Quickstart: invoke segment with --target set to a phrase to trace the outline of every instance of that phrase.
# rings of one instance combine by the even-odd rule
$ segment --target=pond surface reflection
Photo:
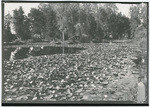
[[[5,48],[3,51],[3,59],[6,60],[22,59],[27,58],[31,56],[37,56],[46,55],[61,54],[63,53],[63,47],[56,47],[50,46],[46,46],[44,47],[26,47],[10,48]],[[81,51],[85,49],[86,48],[79,48],[73,47],[75,48],[69,47],[64,47],[64,54],[77,54],[81,52]]]

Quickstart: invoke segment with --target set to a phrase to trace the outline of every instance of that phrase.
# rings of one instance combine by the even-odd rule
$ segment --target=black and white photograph
[[[35,103],[44,104],[49,103],[58,104],[56,103],[81,104],[112,104],[149,104],[149,93],[148,82],[149,78],[148,73],[148,44],[149,28],[148,19],[149,17],[148,2],[104,2],[96,1],[98,2],[86,1],[72,1],[68,2],[62,1],[23,1],[2,1],[2,61],[2,103],[5,104]]]

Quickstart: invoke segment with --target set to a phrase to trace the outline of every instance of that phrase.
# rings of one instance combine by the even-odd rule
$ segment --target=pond
[[[83,50],[85,50],[85,48],[69,47],[64,47],[64,50],[63,47],[45,46],[46,47],[44,47],[25,47],[9,48],[5,48],[3,51],[3,60],[8,60],[6,61],[11,60],[22,59],[27,58],[33,56],[49,55],[58,54],[63,54],[64,51],[64,54],[77,54],[81,52]]]
[[[144,58],[142,52],[135,52],[135,49],[131,49],[131,46],[125,45],[111,44],[113,45],[105,44],[96,44],[88,45],[86,43],[85,48],[70,48],[65,47],[64,52],[65,55],[61,55],[63,52],[63,47],[50,46],[38,47],[28,46],[30,47],[6,48],[3,51],[3,60],[12,60],[12,61],[4,61],[4,95],[4,100],[7,101],[61,101],[130,101],[135,101],[136,88],[137,78],[140,77],[145,77],[144,83],[146,88],[146,94],[148,90],[147,81],[147,69],[146,71],[147,63],[147,54]],[[13,58],[16,59],[22,59],[34,56],[40,56],[42,55],[48,55],[43,57],[32,58],[28,60],[19,60],[13,61]],[[11,53],[15,53],[12,56]],[[59,55],[52,55],[57,54]]]

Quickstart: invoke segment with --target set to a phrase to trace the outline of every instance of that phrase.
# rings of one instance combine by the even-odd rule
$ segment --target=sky
[[[129,9],[130,9],[131,4],[119,4],[119,3],[115,5],[118,7],[118,11],[125,15],[125,16],[130,17]]]
[[[5,15],[9,13],[12,15],[13,14],[13,10],[17,9],[21,6],[22,6],[24,11],[26,15],[29,13],[31,8],[38,8],[39,3],[5,3],[4,8],[4,13]],[[116,3],[116,7],[117,6],[119,10],[118,11],[125,15],[125,16],[130,17],[129,13],[129,9],[131,5],[132,4],[124,4]]]
[[[13,10],[18,9],[19,9],[19,8],[21,5],[26,15],[29,13],[31,8],[38,8],[39,3],[5,3],[4,6],[4,13],[5,15],[9,13],[12,15],[13,14]]]

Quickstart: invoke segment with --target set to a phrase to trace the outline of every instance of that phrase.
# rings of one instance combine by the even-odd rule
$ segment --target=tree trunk
[[[64,31],[62,32],[63,40],[63,55],[64,53]]]

